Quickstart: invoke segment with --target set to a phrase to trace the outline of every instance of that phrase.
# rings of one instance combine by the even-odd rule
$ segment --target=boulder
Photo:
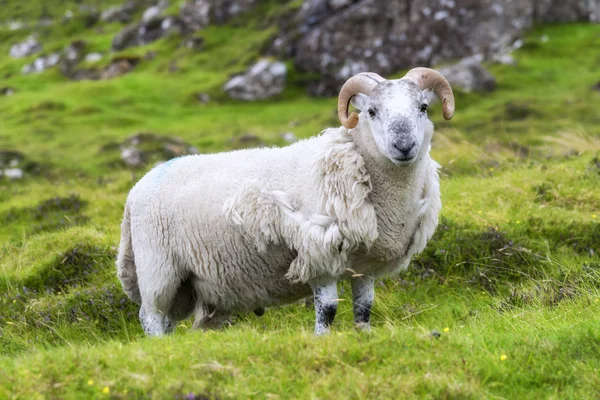
[[[22,42],[12,45],[9,52],[10,56],[14,58],[22,58],[36,53],[42,50],[42,45],[37,41],[35,37],[31,36]]]
[[[481,63],[483,56],[472,56],[464,59],[453,65],[442,67],[438,69],[446,78],[454,88],[458,88],[467,93],[472,92],[482,92],[495,90],[496,84],[495,79],[488,70],[483,67]]]
[[[240,100],[252,101],[255,100],[266,99],[279,94],[284,90],[286,81],[286,67],[284,63],[267,59],[261,59],[253,65],[243,74],[234,77],[226,83],[223,89],[232,98]]]

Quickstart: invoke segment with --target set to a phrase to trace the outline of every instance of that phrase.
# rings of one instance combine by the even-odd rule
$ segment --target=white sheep
[[[400,80],[386,80],[373,73],[357,74],[344,84],[338,99],[338,113],[343,127],[325,130],[321,135],[282,148],[252,149],[218,154],[181,157],[156,167],[140,180],[131,191],[126,202],[117,264],[118,276],[128,297],[141,304],[140,320],[147,335],[161,335],[171,330],[175,322],[195,313],[194,327],[206,328],[220,326],[232,312],[261,311],[264,307],[292,302],[314,293],[316,315],[315,333],[327,333],[337,310],[337,280],[349,278],[352,286],[355,321],[357,328],[368,329],[376,277],[393,274],[405,268],[413,255],[423,250],[436,227],[441,206],[437,164],[429,155],[433,126],[427,116],[427,89],[432,89],[442,100],[444,118],[450,119],[454,111],[454,98],[449,84],[441,74],[428,68],[415,68]],[[347,116],[350,102],[363,113]]]

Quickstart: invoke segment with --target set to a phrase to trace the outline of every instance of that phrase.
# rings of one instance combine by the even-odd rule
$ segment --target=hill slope
[[[600,91],[591,88],[600,81],[598,56],[590,50],[600,48],[600,25],[544,25],[530,32],[522,48],[515,53],[516,66],[490,65],[499,87],[490,95],[457,93],[457,114],[451,122],[441,121],[438,105],[430,112],[437,125],[432,154],[442,165],[443,219],[433,240],[405,274],[378,282],[371,334],[354,333],[347,287],[343,286],[341,307],[331,336],[319,339],[312,336],[313,312],[301,303],[267,311],[265,317],[239,316],[233,326],[221,332],[190,332],[190,322],[180,324],[175,335],[161,339],[145,339],[136,318],[137,308],[123,295],[115,275],[114,262],[122,207],[129,189],[150,165],[132,170],[122,163],[120,146],[137,133],[152,133],[148,146],[163,146],[156,138],[177,136],[203,154],[251,144],[284,145],[281,134],[290,131],[302,139],[336,123],[335,99],[306,97],[303,77],[290,65],[287,89],[276,99],[250,103],[229,100],[220,90],[230,74],[239,72],[256,59],[272,35],[277,17],[300,4],[269,1],[228,23],[203,29],[204,51],[196,52],[180,46],[180,38],[171,37],[105,57],[143,57],[133,72],[111,80],[71,82],[55,69],[33,75],[21,75],[22,66],[36,58],[8,59],[10,44],[25,39],[32,29],[0,28],[0,87],[14,88],[15,95],[0,98],[0,150],[22,153],[30,171],[23,180],[0,180],[0,396],[10,398],[142,398],[266,397],[427,398],[592,398],[600,396],[600,160]],[[85,39],[89,51],[107,52],[120,24],[101,23],[92,30],[77,22],[34,29],[44,37],[44,51],[60,50],[76,39]],[[39,8],[10,8],[2,8],[1,18],[37,18]],[[61,15],[74,4],[56,1],[55,15]],[[210,94],[208,104],[197,101],[197,93]]]

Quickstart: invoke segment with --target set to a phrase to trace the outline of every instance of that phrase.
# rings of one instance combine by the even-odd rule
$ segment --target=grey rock
[[[234,77],[226,83],[223,89],[232,98],[240,100],[252,101],[255,100],[266,99],[279,94],[284,90],[286,81],[286,67],[284,63],[276,61],[271,61],[267,59],[261,59],[253,65],[243,74]]]
[[[14,58],[22,58],[36,53],[42,50],[43,46],[37,41],[35,37],[31,36],[22,42],[12,45],[9,52],[10,56]]]
[[[187,33],[194,32],[203,28],[211,23],[222,24],[234,17],[253,8],[258,2],[258,0],[191,0],[184,3],[180,9],[180,15]]]
[[[3,87],[1,88],[0,89],[0,94],[6,96],[10,96],[14,94],[15,93],[15,89],[11,87]]]
[[[18,168],[8,168],[3,171],[3,175],[7,178],[11,180],[18,180],[23,178],[24,177],[24,173],[22,169]]]
[[[136,134],[128,138],[123,142],[118,144],[120,159],[129,167],[134,168],[138,168],[158,163],[172,158],[190,154],[198,154],[197,149],[178,138],[159,135],[145,132]],[[111,146],[105,147],[106,151]]]
[[[452,87],[456,87],[467,93],[472,92],[482,92],[495,90],[496,82],[494,77],[482,66],[481,62],[483,58],[482,56],[475,56],[466,58],[453,65],[439,68],[439,72],[446,77]]]
[[[281,134],[282,139],[288,143],[294,143],[298,141],[298,139],[294,133],[292,132],[286,132]]]
[[[157,16],[151,19],[151,20],[126,26],[126,27],[113,38],[112,47],[116,52],[130,47],[144,45],[155,41],[169,34],[176,33],[181,33],[183,29],[182,20],[178,17],[167,17]]]
[[[100,79],[108,79],[115,78],[130,72],[139,63],[140,59],[136,57],[115,57],[110,63],[102,72],[100,75]]]
[[[208,103],[210,101],[210,97],[209,94],[205,93],[196,93],[195,96],[198,101],[204,104]]]
[[[129,23],[132,19],[134,14],[138,7],[136,1],[129,1],[123,4],[111,7],[102,12],[100,19],[105,22],[110,22]]]
[[[101,53],[96,52],[90,53],[86,54],[85,59],[86,62],[89,63],[94,63],[98,62],[103,59],[101,58],[103,57]]]
[[[60,60],[60,55],[56,53],[52,53],[45,56],[38,57],[33,63],[25,65],[22,69],[22,73],[25,74],[36,73],[40,73],[58,64]]]

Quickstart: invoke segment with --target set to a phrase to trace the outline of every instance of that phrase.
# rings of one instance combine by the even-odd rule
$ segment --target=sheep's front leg
[[[360,277],[352,278],[351,281],[353,301],[353,306],[355,326],[358,330],[370,330],[370,317],[371,309],[374,299],[374,278],[366,276],[362,276]]]
[[[315,335],[323,335],[329,333],[329,329],[335,317],[337,310],[338,299],[337,294],[337,282],[335,281],[325,284],[317,284],[312,286],[314,295],[314,303],[316,316],[315,331]]]

